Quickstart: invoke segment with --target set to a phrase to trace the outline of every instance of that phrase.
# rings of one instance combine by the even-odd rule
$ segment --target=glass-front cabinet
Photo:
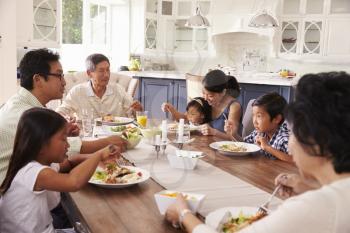
[[[181,52],[207,51],[208,47],[208,29],[203,28],[197,29],[186,27],[186,21],[195,14],[197,5],[199,6],[203,15],[208,15],[210,10],[210,0],[203,0],[199,1],[191,0],[146,0],[145,40],[144,42],[146,50],[152,51]]]
[[[306,14],[323,14],[324,12],[325,7],[324,9],[325,1],[323,0],[306,0],[305,13]]]
[[[60,47],[60,19],[61,15],[60,10],[60,5],[61,1],[55,0],[21,0],[17,1],[21,4],[21,8],[17,12],[17,46],[38,47]]]
[[[281,54],[282,53],[297,53],[297,46],[298,38],[299,26],[300,22],[296,21],[289,21],[285,22],[282,22],[282,41],[280,49]]]
[[[281,15],[280,20],[280,42],[278,50],[280,55],[289,57],[302,56],[322,57],[332,56],[336,59],[336,56],[343,57],[347,56],[350,57],[350,32],[346,29],[350,28],[350,0],[283,0],[281,6],[280,11]]]
[[[321,46],[322,30],[323,26],[322,21],[305,21],[304,23],[303,46],[302,53],[305,54],[321,54]]]
[[[348,0],[332,0],[330,6],[330,13],[333,14],[350,14],[350,1]]]
[[[283,3],[283,5],[282,14],[287,15],[297,15],[301,13],[301,0],[284,0]]]

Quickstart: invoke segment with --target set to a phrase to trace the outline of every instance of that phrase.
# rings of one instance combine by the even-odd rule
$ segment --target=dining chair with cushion
[[[255,99],[250,99],[248,103],[245,111],[243,116],[242,123],[243,126],[242,131],[242,136],[243,138],[250,134],[254,129],[253,121],[252,116],[252,105]]]
[[[196,97],[201,97],[202,95],[202,81],[204,77],[202,76],[186,73],[185,76],[186,80],[187,94],[187,102]]]

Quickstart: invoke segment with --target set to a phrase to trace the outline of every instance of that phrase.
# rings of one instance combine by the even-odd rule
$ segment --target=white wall
[[[16,49],[16,14],[13,12],[16,12],[16,1],[12,0],[0,0],[0,34],[1,38],[0,47],[0,104],[4,103],[9,97],[15,93],[17,89],[16,80],[16,70],[17,66]]]

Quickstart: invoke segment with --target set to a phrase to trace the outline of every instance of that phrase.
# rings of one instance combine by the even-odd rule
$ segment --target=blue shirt
[[[237,102],[237,100],[232,100],[234,101],[231,101],[221,114],[215,119],[212,120],[209,124],[211,127],[225,133],[224,127],[225,123],[225,121],[228,117],[229,116],[230,106],[235,102]],[[242,126],[241,121],[242,116],[240,119],[240,122],[239,133],[241,133]]]
[[[289,130],[286,122],[283,122],[273,135],[268,143],[273,148],[288,154],[288,142],[289,138],[290,130]],[[244,138],[244,142],[251,143],[256,143],[256,137],[258,133],[255,129],[253,132]],[[269,153],[263,150],[261,150],[262,153],[269,158],[274,159],[276,159],[276,157]],[[266,137],[266,133],[261,133],[261,136]]]

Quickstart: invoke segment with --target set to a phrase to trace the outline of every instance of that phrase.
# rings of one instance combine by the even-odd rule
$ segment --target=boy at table
[[[255,130],[250,134],[243,139],[244,142],[257,144],[261,148],[261,152],[266,156],[273,159],[279,159],[283,161],[292,162],[292,157],[288,154],[287,147],[288,147],[289,131],[287,124],[284,120],[284,112],[286,108],[287,104],[286,100],[280,95],[278,93],[272,92],[263,95],[259,97],[252,103],[253,119],[253,123]],[[225,127],[228,131],[231,128],[230,123],[231,122],[227,122]]]

